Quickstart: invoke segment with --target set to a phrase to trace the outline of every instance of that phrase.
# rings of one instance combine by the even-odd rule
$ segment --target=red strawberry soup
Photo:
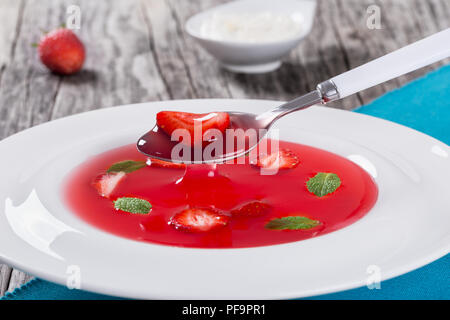
[[[370,176],[356,164],[342,157],[323,150],[295,143],[280,141],[280,153],[261,155],[256,163],[208,165],[175,165],[159,161],[148,161],[145,156],[138,152],[134,144],[111,150],[90,159],[73,170],[65,182],[64,195],[68,207],[83,220],[92,225],[116,235],[144,242],[177,246],[201,248],[244,248],[279,244],[307,239],[328,233],[347,226],[361,218],[372,208],[377,198],[377,188]],[[261,168],[273,168],[276,164],[280,169],[275,175],[261,175]],[[211,122],[208,126],[217,127],[217,123]]]

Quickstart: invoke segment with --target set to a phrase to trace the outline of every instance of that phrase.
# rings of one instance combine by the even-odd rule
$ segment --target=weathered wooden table
[[[68,115],[94,109],[124,104],[158,100],[194,98],[254,98],[286,100],[313,89],[317,83],[440,30],[450,27],[450,1],[444,0],[319,0],[317,15],[312,31],[305,41],[287,58],[280,69],[272,73],[260,75],[233,74],[219,68],[215,61],[183,32],[183,25],[188,17],[201,10],[226,1],[216,0],[124,0],[106,1],[0,0],[0,139],[35,125]],[[74,4],[81,8],[81,27],[78,33],[87,47],[87,60],[83,71],[72,77],[62,77],[50,73],[40,65],[36,49],[31,44],[38,41],[43,30],[52,30],[66,21],[66,7]],[[439,66],[442,62],[352,96],[332,105],[337,108],[353,109]],[[28,281],[31,276],[5,265],[0,265],[0,296]],[[380,7],[381,29],[371,29],[366,24],[371,14],[366,11],[371,4]]]

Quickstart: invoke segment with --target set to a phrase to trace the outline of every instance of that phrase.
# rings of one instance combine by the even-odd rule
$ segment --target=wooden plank
[[[87,48],[87,56],[86,63],[82,71],[76,75],[62,78],[61,85],[55,98],[55,104],[50,117],[52,119],[93,109],[125,104],[170,99],[170,94],[161,76],[154,57],[151,53],[152,41],[140,6],[138,1],[92,1],[84,0],[78,2],[82,13],[81,27],[78,33]]]
[[[192,81],[192,78],[183,60],[181,44],[179,37],[179,27],[171,9],[165,1],[159,0],[143,1],[142,9],[149,32],[152,53],[160,71],[160,75],[166,85],[170,98],[174,99],[187,98],[193,98],[197,97]]]
[[[23,9],[24,1],[8,0],[0,2],[0,21],[2,21],[2,27],[0,30],[0,76],[6,65],[10,63],[11,58],[14,53],[16,42],[16,38],[21,24]]]
[[[184,1],[166,0],[165,3],[175,22],[175,30],[168,30],[172,37],[178,38],[178,45],[183,63],[183,66],[188,74],[190,83],[196,96],[200,98],[227,98],[231,97],[227,81],[224,70],[220,69],[213,59],[184,31],[184,25],[188,18],[198,12],[206,9],[219,3],[221,1],[213,0],[192,2]]]
[[[11,275],[13,269],[10,267],[4,264],[0,264],[0,296],[2,296],[8,291]]]
[[[11,274],[10,281],[8,287],[8,292],[12,292],[15,289],[28,282],[29,281],[35,277],[20,271],[16,269],[14,269]]]
[[[374,4],[367,1],[345,1],[337,0],[333,2],[333,7],[334,16],[340,16],[339,21],[335,22],[334,26],[347,53],[349,64],[349,69],[353,69],[375,58],[388,53],[382,48],[372,44],[378,40],[384,38],[382,30],[372,29],[368,29],[366,21],[366,11],[369,5]],[[372,99],[383,94],[387,91],[383,83],[382,84],[358,93],[357,95],[361,104],[369,102]]]
[[[337,14],[337,7],[335,1],[319,1],[318,13],[316,19],[313,31],[310,37],[311,41],[304,46],[309,47],[314,47],[318,42],[318,48],[317,53],[311,52],[311,59],[316,59],[315,63],[324,66],[326,69],[318,68],[310,72],[310,64],[305,64],[304,69],[310,73],[315,75],[310,86],[313,88],[319,83],[348,70],[355,64],[354,60],[359,59],[358,55],[349,50],[349,39],[343,39],[343,37],[353,32],[351,27],[341,14]],[[359,95],[353,95],[335,103],[329,105],[337,108],[352,109],[360,105],[361,101]]]
[[[53,7],[42,5],[43,1],[28,1],[24,7],[22,22],[17,35],[15,49],[11,57],[11,61],[5,68],[2,75],[2,81],[0,89],[0,139],[34,125],[48,120],[48,111],[53,103],[53,98],[58,87],[59,77],[49,74],[39,63],[36,50],[31,44],[39,40],[41,33],[40,29],[50,29],[60,25],[59,15],[55,14]]]

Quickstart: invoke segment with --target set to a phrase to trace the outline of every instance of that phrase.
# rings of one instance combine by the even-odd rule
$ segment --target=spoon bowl
[[[188,154],[183,154],[182,157],[177,157],[172,154],[173,150],[180,142],[172,140],[167,134],[156,125],[153,129],[149,131],[140,138],[137,143],[138,150],[149,157],[165,161],[178,163],[195,164],[206,163],[210,164],[215,163],[221,163],[244,155],[256,147],[258,143],[265,135],[269,128],[270,123],[268,123],[255,114],[240,112],[227,112],[230,117],[230,125],[225,134],[222,135],[221,142],[216,149],[216,153],[209,153],[203,152],[205,149],[205,145],[196,147],[190,145]],[[217,139],[207,142],[211,143],[218,140]]]

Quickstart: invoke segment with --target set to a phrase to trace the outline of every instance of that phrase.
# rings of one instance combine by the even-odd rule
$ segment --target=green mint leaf
[[[140,161],[127,160],[115,163],[108,168],[107,173],[121,172],[130,173],[134,171],[138,170],[146,166],[146,165],[145,161]]]
[[[333,173],[329,173],[319,172],[313,177],[308,180],[306,184],[308,191],[314,194],[319,197],[322,197],[333,192],[337,190],[341,184],[341,180],[337,175]]]
[[[286,216],[288,217],[277,218],[270,221],[264,226],[268,229],[277,230],[292,230],[309,229],[317,226],[321,223],[319,221],[310,219],[306,217],[300,216]]]
[[[114,201],[114,205],[115,209],[131,213],[138,214],[147,214],[149,213],[152,206],[148,201],[142,199],[136,198],[126,197],[122,197]]]

